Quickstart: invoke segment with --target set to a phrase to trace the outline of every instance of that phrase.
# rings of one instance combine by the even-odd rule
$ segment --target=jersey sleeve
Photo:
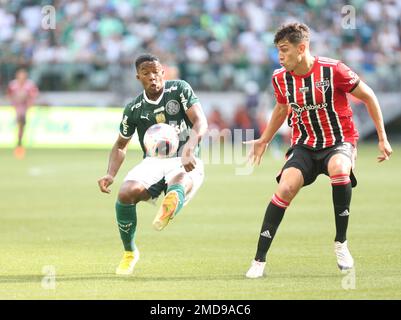
[[[180,100],[185,112],[192,106],[197,103],[199,103],[199,99],[198,98],[189,84],[185,81],[181,81],[181,87]]]
[[[12,82],[10,82],[7,87],[7,95],[11,97],[12,97],[13,93],[13,89]]]
[[[29,89],[28,88],[29,100],[29,105],[32,105],[39,94],[39,90],[37,86],[32,82],[30,82]]]
[[[29,90],[29,94],[31,98],[32,99],[36,99],[39,94],[39,90],[37,86],[32,82],[31,83]]]
[[[136,125],[134,121],[133,112],[131,109],[133,105],[132,102],[125,107],[120,125],[120,136],[126,139],[128,139],[132,137],[135,132],[136,128]]]
[[[360,80],[359,76],[346,65],[342,62],[339,62],[337,65],[334,81],[335,86],[341,90],[348,93],[353,91],[358,85],[360,81]]]
[[[283,95],[283,94],[276,81],[276,79],[274,76],[272,79],[272,84],[274,89],[274,93],[277,101],[279,104],[287,104],[287,100]]]

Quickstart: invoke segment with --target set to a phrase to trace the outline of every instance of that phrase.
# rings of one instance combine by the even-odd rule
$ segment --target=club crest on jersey
[[[166,121],[166,119],[164,113],[158,113],[160,114],[156,114],[155,118],[156,118],[157,123],[165,123]]]
[[[179,110],[180,110],[180,106],[178,101],[174,100],[171,100],[167,102],[166,107],[166,112],[170,115],[174,115],[178,114]]]
[[[330,84],[329,80],[321,80],[323,81],[319,81],[315,82],[315,87],[323,94],[325,94],[328,89],[330,85]]]

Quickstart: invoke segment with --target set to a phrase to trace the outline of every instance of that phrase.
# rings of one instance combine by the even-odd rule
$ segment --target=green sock
[[[183,205],[185,201],[185,192],[184,187],[180,184],[175,184],[170,186],[169,186],[166,193],[167,194],[171,191],[173,191],[177,192],[179,201],[178,204],[178,205],[174,213],[174,216],[176,216],[183,206]]]
[[[136,246],[135,245],[135,234],[137,222],[136,208],[136,204],[125,204],[121,203],[117,200],[115,205],[117,221],[121,239],[123,243],[125,251],[134,251]]]

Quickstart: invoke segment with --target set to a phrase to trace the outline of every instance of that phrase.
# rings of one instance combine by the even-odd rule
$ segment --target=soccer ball
[[[175,128],[167,124],[163,123],[159,123],[153,125],[147,129],[145,133],[143,142],[144,142],[145,149],[147,156],[154,157],[163,158],[167,158],[173,156],[177,151],[179,144],[179,138]]]

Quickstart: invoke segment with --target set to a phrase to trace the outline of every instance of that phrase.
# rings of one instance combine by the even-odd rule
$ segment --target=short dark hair
[[[135,66],[137,70],[142,63],[147,62],[151,62],[156,61],[160,62],[159,58],[154,55],[150,54],[142,54],[136,58],[135,62]]]
[[[18,66],[16,70],[15,69],[15,74],[19,73],[20,72],[24,72],[28,73],[28,71],[26,67],[24,66]]]
[[[292,44],[298,44],[303,41],[309,41],[310,39],[310,31],[309,27],[305,24],[297,22],[293,22],[295,23],[291,23],[283,25],[279,28],[275,35],[274,40],[274,44],[277,45],[280,41],[287,40]]]

